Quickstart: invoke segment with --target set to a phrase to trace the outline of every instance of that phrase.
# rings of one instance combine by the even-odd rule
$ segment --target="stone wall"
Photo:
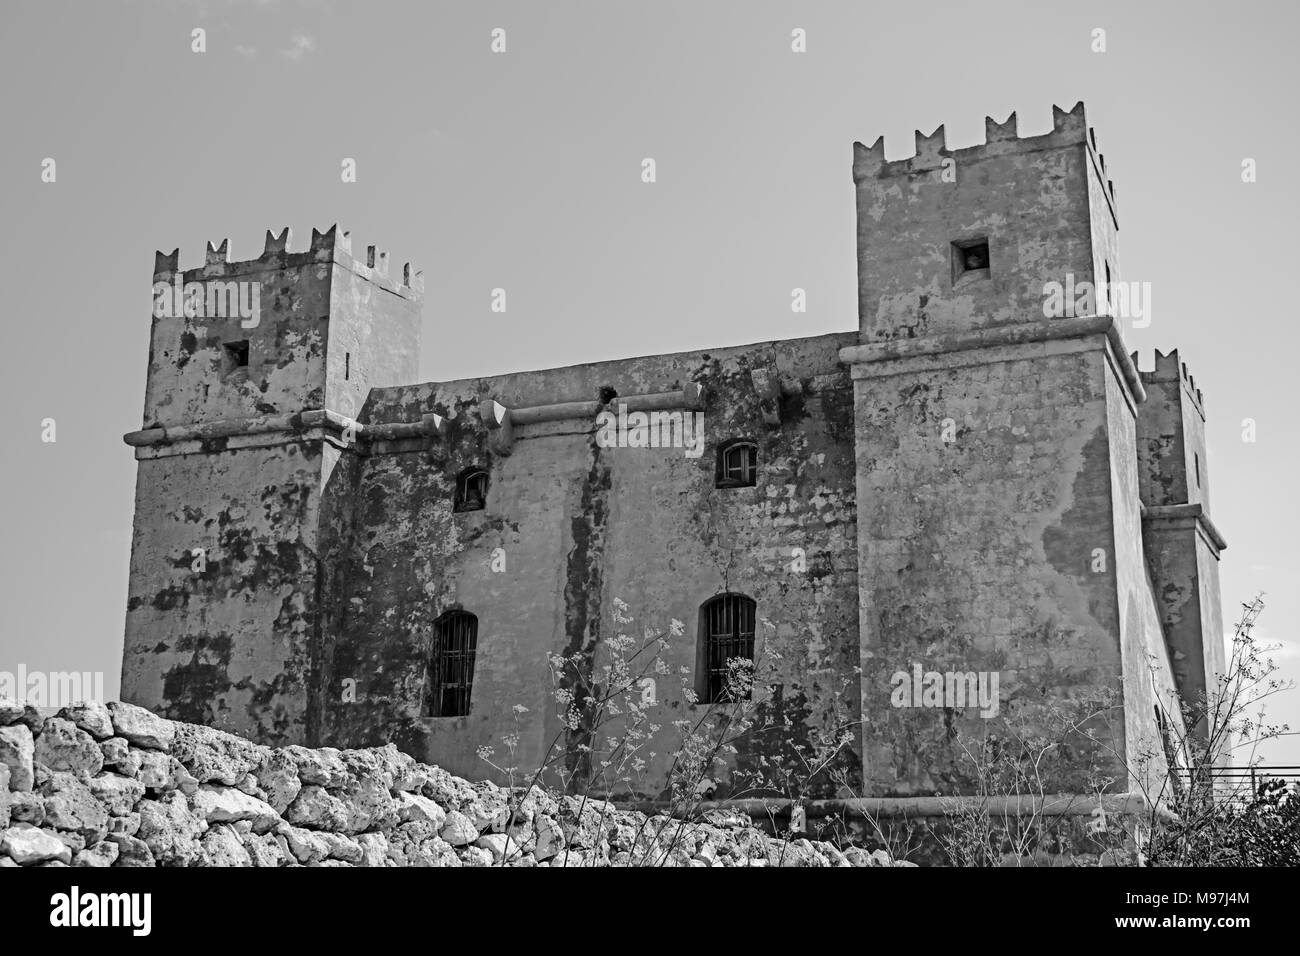
[[[204,726],[174,722],[127,703],[77,704],[45,718],[35,709],[0,700],[0,866],[582,866],[601,865],[736,866],[859,866],[912,865],[854,847],[841,851],[829,843],[777,840],[751,826],[748,816],[715,810],[701,823],[687,824],[574,797],[556,797],[536,790],[519,801],[518,794],[489,783],[470,783],[436,767],[419,764],[390,745],[366,750],[271,748]]]
[[[849,334],[639,358],[464,381],[375,390],[367,410],[368,419],[415,422],[431,411],[447,416],[448,430],[435,442],[390,442],[361,459],[357,486],[333,495],[353,502],[353,526],[330,532],[353,542],[342,614],[322,684],[327,708],[323,743],[362,747],[393,740],[403,751],[461,774],[489,774],[477,751],[518,733],[518,765],[538,766],[561,728],[553,699],[549,655],[600,654],[602,644],[616,633],[615,601],[625,602],[637,636],[645,626],[667,635],[673,618],[685,625],[662,654],[672,673],[696,673],[700,605],[725,590],[753,598],[760,621],[756,652],[765,665],[754,705],[761,720],[789,724],[789,740],[801,744],[858,718],[857,573],[852,384],[837,351],[857,338]],[[681,448],[600,447],[594,416],[516,427],[509,455],[496,454],[474,411],[488,397],[512,408],[595,399],[608,387],[622,396],[670,391],[693,382],[704,390],[704,453],[690,458]],[[454,607],[479,617],[471,712],[463,717],[426,717],[421,713],[435,620]],[[673,721],[700,717],[674,677],[659,677],[655,691],[658,737],[647,746],[646,799],[658,798],[680,740]],[[733,437],[758,444],[758,475],[755,487],[715,489],[715,450]],[[488,467],[492,479],[484,511],[453,513],[455,475],[473,463]],[[766,378],[779,383],[778,425],[766,425],[758,384]],[[735,765],[758,760],[754,742],[742,741]],[[831,784],[818,779],[816,796],[835,796]],[[845,770],[858,781],[856,746]],[[355,698],[341,693],[345,679],[356,681]]]

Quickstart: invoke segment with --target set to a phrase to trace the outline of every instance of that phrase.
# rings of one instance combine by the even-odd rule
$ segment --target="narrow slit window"
[[[454,512],[465,512],[483,510],[485,506],[489,480],[488,471],[476,466],[463,470],[457,478],[456,493],[454,507]]]
[[[721,447],[718,454],[715,482],[715,486],[720,488],[743,487],[751,487],[756,485],[757,468],[757,446],[751,441],[733,441]]]
[[[247,340],[234,342],[227,343],[223,346],[227,371],[249,366],[249,344]]]
[[[991,273],[989,242],[985,237],[952,242],[951,248],[952,276],[954,285],[963,282],[989,277]]]
[[[436,717],[468,716],[470,709],[477,640],[477,617],[470,613],[458,610],[445,613],[435,622],[433,642],[429,661],[424,712],[425,716]]]

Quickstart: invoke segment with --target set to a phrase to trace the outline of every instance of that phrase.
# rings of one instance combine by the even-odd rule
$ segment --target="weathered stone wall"
[[[257,283],[259,310],[255,318],[174,315],[153,316],[144,415],[145,428],[273,414],[320,406],[324,396],[324,367],[330,303],[330,275],[335,233],[315,234],[309,251],[290,254],[269,239],[267,251],[257,259],[228,263],[228,244],[223,243],[219,253],[209,249],[202,267],[180,270],[178,250],[169,256],[157,255],[153,282],[172,285],[178,276],[184,283]],[[249,342],[248,363],[244,368],[231,368],[223,346],[240,341]]]
[[[1104,367],[1107,394],[1109,451],[1113,531],[1107,553],[1119,611],[1118,622],[1123,671],[1124,751],[1127,765],[1138,772],[1137,786],[1157,789],[1167,770],[1156,711],[1158,707],[1180,739],[1185,734],[1183,715],[1175,703],[1175,685],[1169,650],[1143,544],[1136,427],[1136,409],[1132,394],[1114,365],[1115,353],[1106,351]]]
[[[1016,324],[1043,318],[1044,286],[1073,274],[1075,283],[1094,280],[1094,263],[1102,258],[1094,243],[1089,187],[1091,157],[1082,102],[1070,113],[1054,109],[1054,130],[1043,136],[1019,138],[1015,113],[1004,125],[987,121],[987,143],[960,149],[947,150],[942,126],[930,136],[917,135],[917,156],[906,160],[886,161],[882,136],[871,148],[856,146],[853,173],[857,188],[859,319],[863,343],[916,338]],[[988,239],[991,269],[987,281],[953,282],[952,243],[980,237]]]
[[[404,749],[456,772],[477,775],[489,770],[475,751],[521,731],[517,763],[536,767],[561,729],[547,662],[549,655],[597,650],[600,640],[615,633],[614,600],[626,602],[637,636],[645,625],[667,633],[674,618],[686,625],[665,656],[673,675],[656,678],[657,720],[663,727],[641,796],[656,796],[677,748],[671,721],[698,713],[683,697],[676,671],[695,673],[700,604],[721,591],[741,592],[758,602],[759,656],[770,662],[757,704],[763,720],[790,718],[792,741],[857,718],[856,637],[857,609],[851,387],[836,351],[853,337],[842,335],[698,353],[687,353],[377,392],[367,414],[380,420],[415,421],[432,410],[450,418],[447,433],[431,445],[393,443],[365,459],[357,498],[356,539],[346,620],[333,658],[332,691],[348,676],[358,681],[355,704],[331,695],[331,741],[362,746],[395,738]],[[692,381],[706,390],[704,454],[689,458],[681,448],[598,447],[593,417],[517,427],[509,455],[494,452],[474,411],[485,397],[515,408],[555,402],[595,400],[606,387],[623,396],[676,389]],[[472,713],[466,718],[421,718],[433,621],[454,606],[480,618]],[[758,442],[758,482],[755,488],[714,489],[716,449],[731,437]],[[485,511],[452,514],[455,476],[472,463],[490,466],[491,484]],[[765,424],[753,370],[769,370],[782,385],[778,427]],[[504,554],[504,571],[492,571],[494,550]],[[742,750],[736,760],[753,762],[757,754]]]
[[[1022,718],[1074,694],[1118,688],[1122,677],[1113,560],[1104,574],[1092,571],[1093,549],[1109,550],[1113,536],[1102,352],[1021,358],[1015,352],[916,359],[864,368],[858,381],[859,558],[862,569],[864,760],[869,793],[905,795],[968,792],[973,783],[962,749],[997,725],[973,711],[891,707],[891,675],[921,663],[926,671],[996,672],[1000,675],[1001,719]],[[1057,789],[1087,788],[1081,778],[1056,781]],[[955,441],[943,441],[945,418],[956,424]]]
[[[203,726],[173,722],[136,707],[120,703],[73,705],[53,718],[0,699],[0,867],[31,866],[596,866],[619,865],[710,866],[860,866],[915,865],[891,861],[888,854],[806,840],[780,841],[751,827],[747,816],[713,812],[707,822],[684,824],[574,797],[557,798],[537,790],[525,797],[489,783],[472,784],[439,768],[422,765],[390,746],[368,750],[270,748]]]
[[[1168,356],[1156,351],[1154,369],[1140,373],[1148,398],[1139,409],[1137,427],[1139,484],[1146,515],[1143,522],[1144,548],[1178,686],[1185,699],[1195,704],[1214,689],[1214,675],[1224,672],[1225,658],[1218,573],[1219,555],[1226,545],[1210,519],[1208,458],[1205,443],[1205,410],[1200,391],[1175,349]]]
[[[320,510],[321,442],[314,442],[143,459],[139,462],[122,678],[123,695],[173,718],[201,722],[270,742],[303,741],[318,621],[317,556]]]
[[[267,235],[266,249],[258,259],[228,263],[228,243],[208,251],[203,267],[180,271],[177,253],[157,258],[154,281],[257,283],[259,310],[251,318],[156,316],[153,321],[143,430],[128,437],[139,458],[122,681],[123,696],[171,717],[202,722],[274,744],[319,741],[333,634],[339,623],[357,467],[353,456],[340,449],[350,441],[304,418],[327,407],[350,419],[360,417],[373,386],[413,380],[418,369],[420,280],[405,270],[399,279],[387,276],[386,261],[367,249],[365,263],[354,257],[349,236],[333,228],[314,235],[305,252],[288,252],[289,234]],[[223,346],[242,339],[249,343],[247,366],[233,368]]]
[[[1014,116],[1005,124],[987,122],[987,143],[949,151],[941,131],[918,138],[915,158],[885,161],[883,142],[856,151],[861,346],[845,350],[856,385],[865,792],[902,795],[971,792],[978,784],[967,751],[989,735],[1006,735],[1004,721],[1047,730],[1043,720],[1061,702],[1119,691],[1123,710],[1097,730],[1108,746],[1079,748],[1064,776],[1048,786],[1082,793],[1095,760],[1102,772],[1122,777],[1152,746],[1154,701],[1172,690],[1173,680],[1143,552],[1135,416],[1142,388],[1104,308],[1045,317],[1049,285],[1104,281],[1107,263],[1118,277],[1113,197],[1080,104],[1070,112],[1055,110],[1052,132],[1020,140]],[[992,720],[968,706],[899,707],[891,702],[891,676],[920,664],[926,672],[998,674],[1001,715]],[[990,268],[965,274],[954,264],[955,246],[987,239]]]

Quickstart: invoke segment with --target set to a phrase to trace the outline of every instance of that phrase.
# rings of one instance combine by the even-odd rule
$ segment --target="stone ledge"
[[[1226,540],[1211,521],[1201,503],[1185,503],[1172,505],[1146,507],[1142,517],[1144,527],[1156,530],[1162,529],[1195,528],[1203,536],[1214,551],[1216,557],[1227,548]]]
[[[1112,347],[1114,359],[1137,402],[1145,401],[1146,394],[1135,365],[1125,346],[1116,321],[1107,315],[1086,317],[1049,319],[969,331],[948,333],[922,338],[863,344],[842,348],[839,353],[840,361],[853,367],[854,378],[866,378],[878,374],[863,367],[879,364],[973,350],[1026,345],[1056,340],[1080,338],[1104,334]]]

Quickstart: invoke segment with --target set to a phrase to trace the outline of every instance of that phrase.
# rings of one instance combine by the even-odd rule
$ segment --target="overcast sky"
[[[1300,677],[1300,643],[1296,642],[1299,511],[1292,498],[1297,463],[1295,307],[1278,299],[1297,268],[1296,3],[774,2],[554,2],[25,2],[5,0],[0,39],[0,277],[4,294],[3,394],[8,430],[0,507],[0,669],[105,671],[107,696],[117,696],[136,462],[120,435],[141,426],[153,250],[180,247],[183,269],[201,263],[205,240],[230,237],[232,260],[258,256],[266,229],[294,228],[294,250],[334,221],[426,273],[422,378],[435,380],[856,329],[852,143],[885,135],[889,159],[912,155],[914,130],[946,125],[950,147],[982,142],[984,117],[1018,111],[1023,136],[1051,128],[1051,107],[1084,100],[1117,190],[1123,278],[1152,284],[1151,327],[1124,333],[1149,369],[1152,349],[1177,347],[1206,396],[1214,520],[1230,542],[1221,569],[1228,623],[1257,590],[1267,592],[1258,635],[1276,643],[1284,677]],[[1265,751],[1272,762],[1300,763],[1300,736]],[[1272,711],[1300,730],[1299,691]],[[508,289],[508,313],[489,312],[491,289]],[[807,289],[808,313],[790,313],[790,289]],[[341,183],[340,162],[356,159],[357,183]],[[1257,160],[1258,182],[1241,182],[1242,159]],[[791,53],[792,29],[807,31],[807,53]],[[656,160],[657,183],[641,183],[641,161]],[[505,29],[507,52],[490,52],[492,29]],[[207,53],[191,52],[193,28],[205,28]],[[56,419],[57,442],[40,441],[44,418]],[[44,158],[56,159],[56,182],[40,181]],[[1244,418],[1257,422],[1257,442],[1242,442]],[[1106,52],[1092,52],[1094,28],[1106,29]]]

